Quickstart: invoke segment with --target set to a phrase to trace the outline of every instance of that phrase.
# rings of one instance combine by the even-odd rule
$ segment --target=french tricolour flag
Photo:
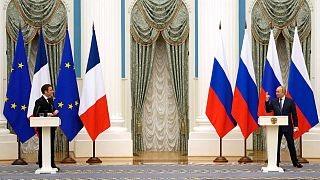
[[[260,116],[273,115],[273,112],[269,113],[266,113],[265,108],[266,93],[267,91],[270,96],[270,100],[271,100],[277,97],[275,92],[277,87],[283,85],[283,82],[279,63],[279,59],[277,53],[276,46],[273,33],[272,29],[270,33],[270,38],[268,47],[267,58],[265,62],[264,72],[260,92],[258,111],[258,115]]]
[[[35,105],[35,101],[40,97],[42,96],[41,87],[45,84],[50,84],[50,79],[49,68],[47,59],[45,46],[42,32],[41,30],[38,43],[38,47],[36,61],[33,79],[32,82],[31,92],[30,95],[28,112],[27,114],[28,118],[32,116],[33,114],[33,110]]]
[[[211,79],[208,96],[206,110],[206,114],[208,118],[212,124],[215,128],[218,135],[222,138],[237,125],[231,114],[232,103],[233,95],[229,77],[228,76],[228,71],[223,44],[221,33],[218,42],[216,57],[215,56],[214,60]],[[220,33],[221,29],[219,32]]]
[[[91,45],[87,66],[86,73],[84,79],[81,98],[80,99],[79,116],[92,140],[95,141],[98,135],[110,127],[110,122],[107,102],[102,73],[99,54],[98,49],[96,37],[94,29],[93,30]]]
[[[232,108],[232,115],[238,124],[240,128],[245,139],[254,131],[259,127],[257,122],[258,118],[257,114],[258,106],[258,94],[253,65],[251,50],[248,34],[246,29],[245,31],[240,59],[237,77],[234,93]]]
[[[317,111],[314,96],[309,77],[305,63],[303,54],[301,46],[299,39],[297,28],[295,28],[295,31],[293,44],[292,55],[290,65],[289,77],[288,82],[288,88],[287,95],[291,97],[295,101],[298,119],[298,123],[299,131],[295,132],[294,137],[297,138],[306,132],[314,126],[319,123]]]

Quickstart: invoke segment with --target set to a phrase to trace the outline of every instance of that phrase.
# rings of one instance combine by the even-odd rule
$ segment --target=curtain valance
[[[174,45],[180,44],[186,41],[189,33],[189,22],[188,11],[184,3],[180,0],[139,0],[134,6],[132,10],[131,21],[131,33],[135,41],[143,45],[149,45],[153,43],[158,37],[160,33],[161,33],[167,43]]]

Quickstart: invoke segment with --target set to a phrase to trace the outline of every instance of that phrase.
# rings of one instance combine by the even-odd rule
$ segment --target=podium
[[[277,172],[284,172],[284,171],[281,167],[277,167],[277,156],[278,136],[278,130],[279,126],[284,125],[288,125],[288,117],[286,116],[260,116],[259,119],[259,125],[262,126],[266,126],[267,142],[267,147],[268,163],[267,167],[262,167],[261,171],[266,172],[272,172],[270,171]]]
[[[57,172],[59,170],[56,168],[52,168],[51,165],[51,147],[50,128],[53,127],[57,127],[59,126],[61,122],[59,117],[31,117],[30,120],[30,127],[42,127],[42,168],[37,169],[34,174],[40,174],[47,173],[52,174]]]

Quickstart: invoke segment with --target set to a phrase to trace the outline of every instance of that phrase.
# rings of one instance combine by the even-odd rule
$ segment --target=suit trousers
[[[296,150],[294,145],[293,132],[292,130],[287,131],[283,131],[281,127],[279,127],[278,134],[278,139],[277,156],[277,166],[279,166],[280,158],[280,149],[282,137],[284,135],[286,139],[288,147],[290,154],[291,160],[294,166],[295,165],[299,162],[298,161],[296,153]]]

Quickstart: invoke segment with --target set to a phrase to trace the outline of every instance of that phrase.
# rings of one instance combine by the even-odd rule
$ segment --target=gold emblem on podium
[[[278,123],[277,122],[277,118],[273,117],[271,119],[271,123],[274,124]]]

